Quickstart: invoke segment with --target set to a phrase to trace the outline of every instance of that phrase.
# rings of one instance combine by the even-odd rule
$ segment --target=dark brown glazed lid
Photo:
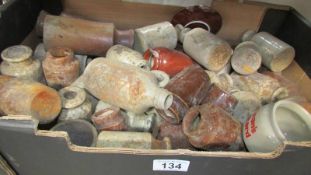
[[[176,14],[174,16],[171,22],[174,26],[178,24],[180,24],[184,26],[193,21],[201,21],[206,23],[210,26],[211,30],[212,33],[216,34],[220,29],[222,25],[222,18],[220,14],[215,10],[208,6],[201,5],[197,6],[191,6],[184,9],[183,9]],[[203,24],[198,23],[194,23],[187,26],[187,27],[191,28],[195,28],[200,27],[205,29],[208,30],[206,26]]]

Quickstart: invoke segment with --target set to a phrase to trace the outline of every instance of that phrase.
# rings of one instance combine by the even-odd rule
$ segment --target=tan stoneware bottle
[[[56,47],[49,50],[48,51],[44,60],[42,64],[45,77],[49,86],[58,89],[68,86],[78,78],[80,69],[79,66],[79,61],[74,57],[73,52],[72,50],[68,48]]]
[[[134,40],[134,30],[116,30],[114,23],[105,23],[86,20],[71,17],[59,16],[48,15],[41,13],[42,16],[38,16],[37,27],[37,31],[43,31],[43,40],[46,50],[55,47],[68,47],[72,49],[75,53],[80,54],[100,56],[104,56],[109,48],[115,44],[119,44],[127,46],[132,47]]]
[[[217,72],[224,68],[228,62],[233,52],[232,48],[228,43],[217,36],[201,28],[195,28],[191,30],[180,25],[176,25],[175,27],[178,33],[179,41],[183,43],[183,48],[186,53],[204,67],[209,70]]]
[[[0,67],[1,74],[6,75],[22,78],[33,79],[31,80],[37,81],[41,81],[42,77],[42,69],[41,64],[39,60],[34,60],[32,57],[32,50],[30,47],[22,45],[17,45],[9,47],[2,51],[1,56],[3,60]]]
[[[0,111],[5,114],[22,115],[29,115],[38,120],[41,124],[45,124],[50,122],[54,120],[58,115],[61,110],[61,99],[57,92],[53,89],[35,81],[27,79],[21,79],[0,75]]]
[[[84,72],[74,84],[75,85],[84,88],[97,98],[107,103],[121,108],[137,114],[141,114],[147,111],[151,107],[166,110],[171,106],[173,97],[171,93],[168,91],[159,87],[159,83],[156,74],[138,67],[117,61],[104,58],[97,58],[90,62]]]

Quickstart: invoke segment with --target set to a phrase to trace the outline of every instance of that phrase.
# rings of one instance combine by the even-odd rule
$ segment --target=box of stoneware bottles
[[[99,1],[65,0],[61,1],[49,0],[1,0],[0,5],[0,49],[1,53],[0,78],[0,172],[7,174],[36,175],[73,174],[107,174],[111,175],[130,174],[144,175],[149,174],[191,174],[236,175],[241,174],[310,175],[311,169],[308,164],[311,160],[311,80],[311,51],[308,47],[311,43],[311,17],[302,7],[311,5],[307,1],[288,4],[292,6],[275,5],[272,0],[263,2],[223,0],[181,1],[115,0]]]

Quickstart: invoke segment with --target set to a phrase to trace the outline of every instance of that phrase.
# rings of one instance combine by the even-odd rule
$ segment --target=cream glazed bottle
[[[207,69],[211,71],[215,71],[215,72],[219,71],[226,66],[233,52],[231,46],[225,41],[215,35],[204,29],[200,28],[188,29],[190,28],[185,28],[179,24],[175,26],[175,28],[178,34],[179,41],[183,43],[183,47],[184,51],[201,65]]]

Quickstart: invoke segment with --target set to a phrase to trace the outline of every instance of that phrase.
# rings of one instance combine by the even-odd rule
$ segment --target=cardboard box
[[[0,119],[0,150],[2,154],[18,174],[25,175],[82,175],[86,174],[99,175],[116,175],[127,174],[131,175],[164,174],[184,174],[199,175],[203,174],[220,175],[230,175],[247,174],[260,175],[264,174],[283,175],[311,175],[311,170],[309,163],[311,159],[311,142],[288,143],[271,153],[225,152],[193,151],[180,149],[176,150],[149,150],[127,149],[90,148],[71,145],[68,136],[65,132],[53,132],[38,129],[38,123],[27,116],[5,116]],[[131,3],[118,0],[91,0],[87,1],[77,0],[64,0],[63,5],[63,12],[69,14],[92,20],[114,22],[118,28],[133,28],[171,19],[174,14],[179,11],[181,7]],[[269,6],[258,4],[241,4],[234,1],[215,1],[213,5],[221,14],[223,18],[223,26],[218,35],[229,41],[233,45],[237,44],[241,35],[246,29],[279,31],[290,11],[283,8],[271,12]],[[311,100],[310,90],[311,84],[307,73],[300,67],[299,63],[295,62],[282,73],[300,86],[306,97]],[[23,43],[34,47],[38,40],[32,31],[25,39]],[[274,24],[267,25],[271,19],[266,19],[268,14],[272,15]],[[166,171],[154,171],[154,169],[162,169],[166,167]],[[34,25],[32,18],[29,25]],[[38,14],[38,9],[32,12]],[[275,33],[282,35],[282,31]],[[39,6],[44,8],[44,3]],[[34,4],[38,2],[28,1]],[[278,11],[277,16],[273,16]],[[22,1],[16,0],[16,3]]]

